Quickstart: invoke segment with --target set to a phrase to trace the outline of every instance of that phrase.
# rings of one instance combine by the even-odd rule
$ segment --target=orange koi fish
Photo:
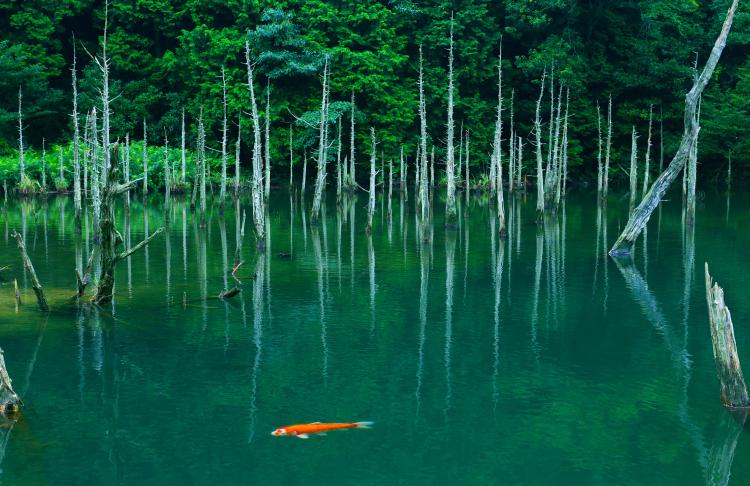
[[[364,422],[344,423],[326,423],[316,422],[308,424],[301,424],[291,425],[274,430],[270,435],[277,436],[295,436],[302,439],[308,439],[310,434],[316,434],[325,435],[326,431],[339,430],[355,428],[361,428],[366,429],[371,427],[374,422],[362,421]]]

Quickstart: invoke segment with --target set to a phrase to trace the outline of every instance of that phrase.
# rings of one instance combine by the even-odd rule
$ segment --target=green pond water
[[[201,230],[185,201],[174,201],[167,211],[161,197],[133,197],[129,216],[119,207],[117,226],[132,246],[162,225],[168,230],[117,269],[115,303],[104,308],[79,310],[63,303],[75,290],[74,270],[91,249],[90,221],[79,238],[75,232],[72,197],[8,201],[0,225],[0,266],[12,265],[0,273],[0,341],[14,386],[26,403],[21,419],[0,429],[0,485],[75,484],[695,484],[711,483],[750,484],[750,437],[721,406],[712,354],[705,299],[704,260],[727,293],[741,357],[750,365],[750,211],[747,197],[708,192],[699,204],[695,229],[684,227],[680,197],[675,193],[654,216],[631,262],[618,263],[604,255],[627,220],[627,197],[612,195],[606,209],[597,206],[594,193],[572,193],[557,219],[535,225],[535,197],[516,196],[508,201],[508,239],[496,237],[495,212],[486,198],[460,196],[459,228],[445,230],[442,195],[437,195],[430,243],[422,245],[412,197],[404,203],[396,193],[389,219],[387,200],[378,199],[372,237],[366,236],[366,197],[346,198],[340,210],[329,197],[318,228],[309,225],[310,191],[305,204],[281,188],[270,197],[268,252],[257,258],[248,199],[242,199],[240,214],[230,202],[222,219],[216,201],[209,209],[207,228]],[[297,423],[373,420],[373,429],[334,432],[304,440],[269,435],[277,427]],[[48,316],[38,312],[11,233],[15,229],[24,234],[30,254],[54,309]],[[248,214],[236,283],[232,277],[242,210]],[[201,299],[240,284],[242,293],[228,302]],[[21,285],[23,304],[15,310],[12,278]]]

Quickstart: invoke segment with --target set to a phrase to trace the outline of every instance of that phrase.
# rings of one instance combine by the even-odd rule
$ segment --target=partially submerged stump
[[[732,408],[750,408],[750,399],[743,375],[737,351],[730,311],[725,305],[723,289],[713,282],[709,273],[708,263],[705,267],[706,294],[709,313],[711,334],[714,355],[718,378],[720,382],[722,403],[726,406]]]
[[[22,404],[21,400],[12,388],[12,381],[7,372],[4,359],[4,353],[2,349],[0,349],[0,413],[4,414],[17,412],[19,408]]]

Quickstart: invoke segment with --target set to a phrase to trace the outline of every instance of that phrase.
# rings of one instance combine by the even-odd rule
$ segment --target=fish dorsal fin
[[[312,422],[312,424],[319,424],[323,423],[318,421],[316,422]]]

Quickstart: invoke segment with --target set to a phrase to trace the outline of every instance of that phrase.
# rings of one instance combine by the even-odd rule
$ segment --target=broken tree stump
[[[23,239],[21,235],[14,231],[12,235],[16,240],[24,266],[30,275],[32,283],[32,287],[36,296],[39,307],[43,312],[49,312],[49,307],[44,295],[43,288],[36,274],[32,263],[27,253]]]
[[[706,295],[709,313],[711,335],[717,374],[720,382],[722,403],[726,406],[732,408],[750,408],[750,399],[742,371],[736,345],[730,311],[725,305],[723,289],[713,282],[709,272],[708,264],[706,262],[705,269]]]
[[[22,402],[21,400],[12,388],[12,381],[7,372],[4,359],[4,353],[2,349],[0,349],[0,413],[4,414],[17,412]]]

